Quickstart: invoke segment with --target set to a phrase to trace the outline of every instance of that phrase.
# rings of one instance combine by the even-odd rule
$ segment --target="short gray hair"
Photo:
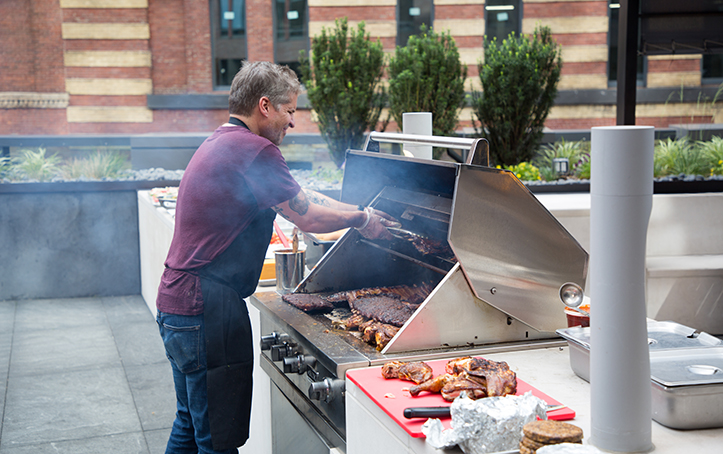
[[[289,67],[263,61],[259,62],[250,62],[246,61],[233,79],[229,96],[229,113],[246,116],[250,116],[262,97],[268,97],[272,105],[277,109],[282,105],[291,101],[291,95],[298,95],[301,91],[301,86],[297,76]]]

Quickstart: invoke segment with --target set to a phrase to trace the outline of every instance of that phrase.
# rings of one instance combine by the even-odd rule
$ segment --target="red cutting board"
[[[408,419],[403,416],[404,409],[410,407],[427,407],[450,406],[450,402],[445,401],[440,394],[425,392],[420,393],[417,397],[412,397],[407,390],[416,383],[399,379],[384,379],[381,373],[381,366],[346,371],[346,377],[354,383],[391,418],[395,421],[411,436],[417,438],[424,438],[421,428],[427,419],[423,418]],[[549,405],[561,405],[558,401],[545,394],[518,378],[516,395],[521,395],[529,391],[535,396],[543,400]],[[575,418],[575,412],[571,409],[567,407],[548,412],[548,419],[555,420],[567,420]],[[443,374],[448,360],[426,361],[432,368],[435,376]],[[446,429],[450,428],[451,417],[439,418]]]

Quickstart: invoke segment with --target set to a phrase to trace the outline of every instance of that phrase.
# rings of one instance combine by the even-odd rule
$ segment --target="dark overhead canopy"
[[[723,0],[640,0],[641,53],[652,55],[658,54],[723,53]]]
[[[617,125],[634,125],[635,121],[637,53],[662,55],[671,54],[723,53],[723,0],[620,0],[618,48]],[[638,30],[640,31],[641,43],[639,49],[637,45]]]

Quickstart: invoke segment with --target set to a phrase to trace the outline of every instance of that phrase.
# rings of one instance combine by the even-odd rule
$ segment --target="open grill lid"
[[[367,205],[386,189],[395,188],[424,193],[432,197],[452,198],[452,207],[447,238],[470,288],[476,297],[506,314],[541,332],[552,332],[567,325],[558,289],[565,283],[572,282],[584,287],[587,271],[588,254],[554,217],[511,172],[484,166],[461,164],[358,151],[348,151],[341,200],[348,203]],[[443,316],[442,309],[437,308],[435,317]],[[404,326],[403,331],[414,327]],[[422,307],[421,311],[434,309]],[[456,303],[449,301],[447,307]]]
[[[584,288],[587,269],[588,254],[557,220],[511,172],[492,168],[461,164],[457,175],[451,223],[449,231],[449,241],[476,296],[496,308],[540,331],[550,331],[566,324],[559,295],[562,284],[573,282]]]

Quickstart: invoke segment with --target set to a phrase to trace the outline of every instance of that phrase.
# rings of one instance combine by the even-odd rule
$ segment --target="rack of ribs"
[[[393,298],[398,298],[411,304],[421,304],[429,294],[434,287],[427,283],[416,286],[401,285],[388,287],[371,287],[353,290],[339,292],[331,295],[326,298],[330,302],[335,303],[347,301],[351,306],[353,301],[359,298],[370,296],[387,296]]]
[[[355,299],[350,305],[353,310],[366,317],[382,323],[389,324],[397,327],[401,327],[409,319],[417,308],[399,299],[384,295],[382,296],[368,296]]]

